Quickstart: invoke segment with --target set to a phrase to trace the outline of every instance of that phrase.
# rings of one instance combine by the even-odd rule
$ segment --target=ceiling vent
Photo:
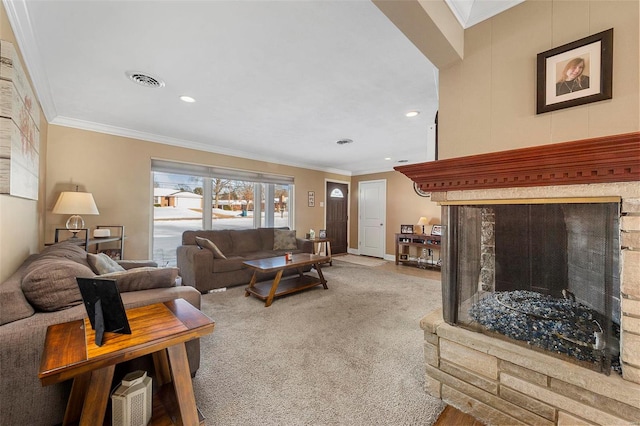
[[[342,139],[335,142],[339,145],[343,145],[353,143],[353,140],[351,139]]]
[[[128,78],[132,81],[138,84],[146,87],[155,88],[160,88],[165,86],[165,82],[158,78],[142,72],[131,71],[124,72]]]

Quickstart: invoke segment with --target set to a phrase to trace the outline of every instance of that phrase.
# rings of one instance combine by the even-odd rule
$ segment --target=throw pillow
[[[87,253],[83,247],[68,240],[62,242],[56,243],[50,246],[45,247],[45,249],[40,252],[39,259],[48,258],[64,258],[71,260],[89,267],[87,260]]]
[[[89,267],[64,258],[48,259],[44,258],[34,262],[28,267],[21,284],[22,291],[29,302],[40,311],[55,311],[65,309],[82,303],[82,299],[77,282],[75,277],[94,277],[95,275]]]
[[[213,242],[206,238],[196,236],[195,239],[197,245],[202,249],[208,249],[213,253],[214,259],[228,259],[217,246]]]
[[[119,292],[128,292],[158,288],[175,287],[179,269],[174,267],[164,267],[160,268],[152,267],[142,267],[128,270],[104,274],[99,277],[102,278],[115,279]]]
[[[274,229],[274,243],[273,250],[292,250],[297,249],[296,231],[290,230],[286,230]]]
[[[99,275],[115,272],[124,271],[123,267],[105,253],[91,254],[93,253],[87,253],[87,260],[89,264],[95,273]]]

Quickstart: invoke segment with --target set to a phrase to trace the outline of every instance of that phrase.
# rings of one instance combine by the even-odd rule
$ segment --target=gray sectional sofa
[[[177,265],[180,271],[183,285],[191,286],[203,293],[216,289],[232,286],[248,284],[251,278],[252,272],[242,265],[244,261],[285,255],[286,252],[299,253],[306,252],[313,253],[313,245],[311,241],[296,237],[295,231],[291,231],[287,228],[259,228],[242,230],[192,230],[183,232],[182,239],[182,245],[177,248]],[[196,237],[206,239],[214,245],[213,249],[196,241]],[[261,275],[260,280],[273,278],[274,273],[270,275]],[[284,274],[295,274],[297,270],[287,270]],[[304,271],[311,270],[309,265]]]
[[[0,425],[54,425],[62,422],[71,382],[43,387],[38,378],[40,362],[47,326],[84,318],[86,313],[75,279],[78,276],[98,276],[87,258],[87,253],[76,244],[60,243],[46,248],[39,254],[29,256],[14,274],[0,285]],[[116,279],[126,309],[182,298],[200,309],[201,294],[190,286],[176,286],[177,268],[154,268],[154,262],[120,261],[120,265],[127,270],[99,275]],[[187,350],[191,372],[195,374],[200,364],[200,344],[198,339],[187,343]]]

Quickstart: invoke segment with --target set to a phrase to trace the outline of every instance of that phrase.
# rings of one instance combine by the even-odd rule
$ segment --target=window
[[[293,229],[293,216],[291,211],[293,187],[293,178],[289,177],[159,160],[152,160],[153,200],[154,207],[153,236],[153,258],[159,265],[176,266],[176,249],[181,243],[184,230],[213,229],[248,229],[260,227],[272,227],[287,226]]]
[[[335,188],[331,191],[330,196],[332,198],[344,198],[344,194],[343,193],[340,189],[336,188]]]

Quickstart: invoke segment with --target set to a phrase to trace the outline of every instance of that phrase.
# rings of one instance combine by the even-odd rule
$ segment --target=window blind
[[[157,159],[151,159],[151,170],[154,172],[159,172],[197,176],[208,178],[215,178],[262,183],[281,184],[293,184],[295,179],[291,176],[287,176],[244,170],[227,168],[216,166],[211,166]]]

